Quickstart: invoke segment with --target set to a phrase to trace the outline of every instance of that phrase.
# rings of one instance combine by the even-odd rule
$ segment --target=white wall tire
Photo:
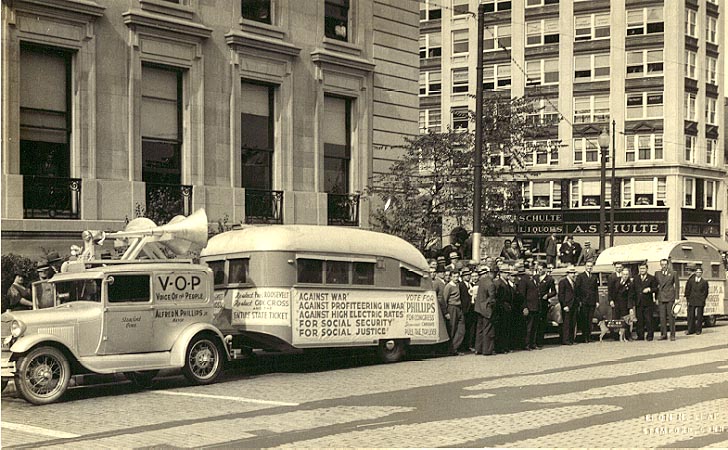
[[[25,355],[18,358],[17,365],[17,371],[15,375],[15,384],[20,396],[30,403],[38,405],[53,403],[63,395],[67,389],[71,374],[70,364],[64,353],[54,347],[42,346],[33,349]]]
[[[201,385],[214,383],[222,371],[223,365],[223,353],[217,338],[205,334],[201,334],[194,337],[188,346],[185,356],[185,364],[182,370],[185,377],[190,381],[195,384]]]

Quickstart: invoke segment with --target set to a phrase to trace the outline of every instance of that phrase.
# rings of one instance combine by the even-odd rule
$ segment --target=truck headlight
[[[21,336],[24,332],[26,328],[25,324],[22,322],[18,320],[14,320],[11,324],[11,334],[13,337],[17,337]]]

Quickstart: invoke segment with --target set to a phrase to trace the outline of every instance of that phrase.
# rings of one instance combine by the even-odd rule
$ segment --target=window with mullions
[[[456,108],[452,108],[451,112],[452,122],[452,129],[457,131],[458,130],[467,130],[469,125],[469,115],[467,107],[458,107]]]
[[[610,36],[610,19],[611,17],[609,13],[601,13],[597,14],[593,14],[579,15],[575,17],[575,41],[584,41],[602,39],[608,39]]]
[[[430,130],[434,132],[441,132],[441,109],[421,109],[419,112],[419,124],[420,132],[424,133]]]
[[[696,146],[697,136],[687,135],[685,137],[685,159],[687,163],[696,163]]]
[[[526,7],[536,7],[548,5],[553,4],[558,4],[560,0],[527,0],[526,3]]]
[[[717,121],[716,110],[717,100],[713,98],[706,97],[706,104],[705,115],[706,123],[713,125],[717,125]]]
[[[718,62],[716,58],[710,56],[706,56],[706,82],[713,85],[717,85],[717,66]]]
[[[689,36],[698,39],[697,22],[697,11],[687,8],[685,16],[685,34]]]
[[[512,9],[512,2],[509,0],[481,0],[480,4],[481,3],[485,5],[485,12],[488,13],[500,11],[506,11]]]
[[[697,99],[695,93],[686,92],[684,99],[684,108],[685,120],[693,121],[697,121],[696,104]]]
[[[663,134],[649,134],[647,135],[629,135],[625,136],[626,142],[625,150],[626,162],[656,160],[662,160],[664,156],[663,141]]]
[[[511,49],[511,24],[504,24],[502,25],[486,26],[484,32],[484,51],[490,51],[506,49]]]
[[[349,41],[349,22],[350,4],[349,0],[325,0],[325,36],[328,38],[344,41]]]
[[[558,43],[559,41],[559,19],[556,18],[531,21],[526,23],[526,34],[527,38],[526,43],[527,46],[533,46]]]
[[[552,209],[561,208],[561,187],[558,182],[550,181],[538,182],[528,181],[522,183],[522,197],[524,201],[524,209]]]
[[[344,261],[338,261],[328,260],[325,262],[326,284],[350,284],[349,276],[351,263]]]
[[[527,78],[526,82],[527,86],[557,84],[559,81],[559,74],[558,59],[546,59],[544,60],[536,60],[526,61],[526,66]]]
[[[468,82],[468,69],[467,67],[464,68],[452,69],[452,94],[464,93],[468,93],[469,89]]]
[[[714,139],[706,139],[706,164],[710,166],[716,166],[717,158],[718,145],[718,141]]]
[[[20,173],[24,175],[37,175],[49,177],[70,177],[71,107],[71,78],[72,54],[66,51],[54,48],[37,46],[20,43],[20,112]]]
[[[685,50],[686,72],[686,77],[693,79],[697,79],[697,75],[698,71],[697,66],[697,53],[693,51],[689,50]]]
[[[627,52],[626,62],[627,78],[635,78],[649,76],[662,76],[664,71],[663,49],[656,49],[652,50],[640,50]]]
[[[421,282],[422,276],[414,272],[402,267],[400,270],[401,286],[420,286]]]
[[[430,71],[420,72],[419,85],[419,93],[421,96],[432,95],[439,95],[441,92],[441,80],[442,76],[440,71],[439,70],[435,71]]]
[[[691,177],[684,177],[683,180],[683,208],[695,208],[695,204],[696,188],[695,179]]]
[[[242,81],[241,86],[241,151],[242,187],[253,189],[270,190],[272,186],[272,167],[274,147],[274,120],[273,111],[274,87],[272,86]]]
[[[352,284],[357,285],[374,285],[374,275],[375,263],[361,262],[352,262]]]
[[[455,16],[468,14],[469,10],[469,0],[452,0],[452,15]]]
[[[324,280],[326,285],[374,285],[374,263],[362,262],[353,262],[334,260],[325,260],[302,258],[297,259],[297,279],[299,283],[323,284]]]
[[[636,93],[626,93],[626,119],[663,118],[663,92],[638,92]]]
[[[550,99],[544,98],[534,101],[534,111],[527,115],[527,120],[530,124],[543,126],[556,125],[559,121],[559,114],[557,106],[558,102],[558,98]]]
[[[319,284],[323,283],[323,260],[309,259],[300,258],[296,260],[297,268],[297,283],[312,283]]]
[[[601,206],[601,182],[598,180],[575,180],[570,182],[570,208],[589,208]],[[611,207],[611,182],[606,180],[605,187],[605,207]]]
[[[324,100],[324,192],[341,194],[349,192],[349,184],[351,152],[351,100],[327,95]]]
[[[150,275],[124,275],[118,274],[108,277],[108,299],[109,303],[141,302],[149,302],[151,298],[150,295]]]
[[[714,210],[716,209],[717,187],[717,182],[713,180],[704,180],[704,200],[703,205],[704,209]]]
[[[243,19],[250,20],[262,23],[270,24],[272,23],[271,14],[271,0],[241,0],[241,11]]]
[[[609,94],[602,95],[580,96],[574,96],[574,123],[588,123],[609,122],[610,113]]]
[[[627,36],[660,33],[664,33],[664,15],[663,6],[657,6],[628,10],[627,13]]]
[[[574,164],[581,164],[600,163],[600,149],[596,137],[582,137],[573,139],[574,159]]]
[[[424,21],[441,19],[441,2],[445,0],[420,0],[419,3],[420,17],[420,21]]]
[[[655,177],[653,178],[629,178],[623,179],[622,186],[622,199],[623,207],[634,207],[638,208],[651,207],[664,207],[666,204],[666,178],[662,177]]]
[[[213,274],[214,284],[216,286],[225,285],[225,260],[219,260],[217,261],[208,261],[206,262],[208,266],[212,270]]]
[[[457,30],[452,32],[452,51],[453,55],[468,53],[469,40],[468,36],[469,32],[466,28],[465,30]]]
[[[441,56],[442,46],[442,37],[441,32],[437,32],[422,34],[419,41],[420,42],[419,53],[420,59],[432,58]]]
[[[713,17],[707,17],[706,22],[706,41],[713,44],[717,44],[717,19]]]
[[[181,105],[182,93],[182,71],[176,68],[146,65],[142,65],[142,94],[141,117],[142,152],[142,180],[146,182],[166,184],[181,184],[182,111]]]
[[[588,55],[579,55],[575,56],[575,75],[574,73],[575,82],[608,80],[610,76],[610,55],[608,54]]]
[[[483,86],[484,90],[489,90],[510,89],[511,85],[511,68],[510,64],[496,64],[494,65],[489,65],[484,67],[483,76]]]
[[[527,152],[524,152],[524,164],[528,166],[541,165],[558,165],[559,151],[559,142],[550,140],[540,140],[527,142],[525,148]]]
[[[249,258],[237,258],[228,260],[228,277],[227,284],[244,284],[248,282],[247,280],[249,269]]]

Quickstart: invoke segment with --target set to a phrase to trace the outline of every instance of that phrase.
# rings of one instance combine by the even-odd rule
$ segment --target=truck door
[[[151,295],[151,278],[149,274],[114,274],[106,278],[107,294],[107,301],[104,316],[104,326],[101,349],[103,354],[139,353],[150,351],[153,319],[153,309]]]

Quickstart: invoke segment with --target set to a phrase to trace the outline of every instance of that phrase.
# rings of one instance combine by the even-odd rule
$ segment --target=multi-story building
[[[211,223],[228,217],[229,223],[288,223],[369,226],[369,207],[359,196],[376,171],[387,170],[391,156],[381,149],[402,144],[404,136],[417,134],[417,4],[395,0],[11,0],[2,2],[3,47],[2,94],[2,251],[37,255],[42,249],[67,251],[85,229],[116,230],[140,213],[170,215],[205,208]]]
[[[476,80],[477,19],[478,0],[424,0],[420,4],[420,129],[471,126],[460,111],[474,108],[475,84],[482,81],[486,95],[528,96],[542,108],[536,119],[546,121],[545,149],[532,157],[528,171],[534,174],[522,186],[525,204],[515,229],[502,231],[538,242],[553,231],[558,235],[574,234],[577,241],[598,241],[600,203],[614,209],[615,244],[702,236],[727,250],[728,226],[724,133],[724,5],[722,0],[687,0],[683,2],[656,0],[480,0],[485,6],[484,55],[484,80]],[[601,198],[599,135],[605,130],[610,134],[609,141],[614,142],[616,182],[612,190],[608,161],[606,198]]]

